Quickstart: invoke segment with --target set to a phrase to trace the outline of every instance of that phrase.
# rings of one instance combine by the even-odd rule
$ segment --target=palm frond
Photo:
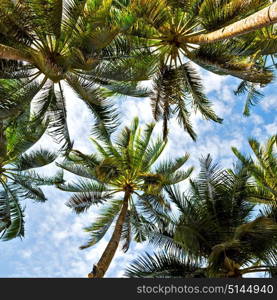
[[[94,191],[86,192],[84,191],[76,193],[67,201],[66,205],[74,210],[77,214],[82,213],[86,211],[93,205],[101,204],[106,201],[112,198],[110,193],[106,191],[105,187],[102,185],[96,185],[95,183],[94,187]]]
[[[155,226],[155,225],[144,217],[141,213],[137,211],[136,206],[132,204],[130,210],[130,221],[134,240],[139,243],[145,241],[149,234],[154,230]]]
[[[128,267],[125,273],[127,277],[146,278],[173,278],[186,278],[205,277],[205,271],[199,264],[191,262],[184,253],[180,252],[170,254],[162,251],[152,255],[147,253],[134,261],[133,262],[130,267]]]
[[[223,121],[215,114],[216,113],[212,110],[210,101],[208,100],[203,91],[204,89],[200,77],[190,63],[185,63],[187,64],[183,64],[180,68],[184,77],[186,84],[185,83],[185,88],[187,88],[189,93],[192,97],[193,101],[192,105],[194,106],[197,111],[198,109],[204,118],[212,120],[220,123]]]
[[[132,231],[130,219],[130,211],[128,211],[126,215],[125,220],[122,227],[121,240],[123,243],[122,249],[125,254],[129,249],[131,243],[132,237]]]
[[[111,135],[114,132],[118,125],[118,115],[114,107],[109,100],[105,99],[104,95],[101,89],[93,86],[85,82],[79,80],[79,79],[75,77],[73,78],[67,78],[68,83],[71,87],[76,93],[86,104],[93,114],[95,118],[95,122],[93,130],[93,134],[97,136],[96,137],[101,139],[102,135],[106,137]]]
[[[85,0],[69,0],[64,3],[64,15],[62,25],[63,30],[65,33],[66,39],[70,39],[70,38],[74,33],[76,30],[78,34],[78,27],[77,25],[82,15],[87,1]]]
[[[84,249],[90,247],[94,245],[102,239],[110,227],[117,214],[119,213],[122,204],[122,200],[115,200],[110,204],[101,210],[101,214],[91,226],[85,228],[85,231],[89,233],[90,234],[90,238],[88,242],[84,245],[80,247],[80,249]]]
[[[167,143],[167,142],[161,139],[162,138],[157,138],[156,141],[149,144],[146,150],[143,158],[143,162],[142,167],[143,165],[143,170],[148,170],[157,160],[160,156],[164,149]]]
[[[31,0],[27,0],[24,4],[27,9],[30,15],[31,21],[36,30],[40,31],[44,30],[43,34],[52,35],[52,34],[58,39],[61,33],[61,28],[63,8],[63,1],[55,1],[49,0],[43,1]]]
[[[81,179],[76,182],[64,183],[60,184],[57,186],[60,190],[64,191],[77,193],[82,192],[91,192],[108,191],[108,189],[105,185],[94,182],[90,180],[85,180]]]
[[[186,206],[185,202],[185,198],[183,197],[183,193],[181,193],[180,189],[176,186],[178,185],[173,185],[171,186],[165,186],[165,190],[171,201],[176,205],[180,212],[186,213],[185,212]]]
[[[181,126],[186,130],[194,142],[195,140],[196,142],[197,135],[194,130],[191,123],[190,118],[190,114],[186,106],[185,102],[181,99],[179,98],[176,106],[173,112],[177,114],[177,119],[180,125]]]
[[[256,105],[263,96],[263,94],[257,89],[257,85],[253,84],[255,83],[250,83],[246,81],[242,81],[238,87],[236,91],[234,91],[235,96],[236,95],[239,95],[247,93],[247,97],[245,103],[243,114],[246,116],[250,116],[250,107]]]
[[[38,202],[44,202],[47,200],[43,192],[34,182],[30,181],[28,181],[28,178],[24,177],[17,176],[13,176],[13,187],[15,191],[16,191],[18,196],[22,197],[24,199],[30,199],[34,200]]]
[[[166,199],[160,194],[156,195],[150,194],[146,194],[146,193],[139,196],[138,205],[143,214],[144,218],[148,220],[159,227],[159,228],[163,228],[168,221],[169,218],[167,213],[170,211],[170,206]]]
[[[24,218],[23,210],[15,193],[15,192],[6,186],[5,190],[8,198],[9,204],[9,225],[4,231],[1,236],[2,241],[7,241],[17,237],[23,237],[24,235],[24,222],[23,218]]]
[[[54,86],[53,84],[50,93],[52,98],[47,111],[48,131],[49,135],[53,138],[56,143],[61,144],[62,142],[62,148],[66,153],[72,149],[73,143],[70,138],[67,122],[67,115],[64,96],[60,85],[59,93],[54,91]]]
[[[269,204],[268,197],[272,200],[276,199],[277,192],[276,191],[276,174],[277,166],[275,149],[274,148],[276,144],[276,136],[271,136],[263,147],[257,140],[253,139],[249,139],[249,144],[253,152],[254,152],[256,161],[253,158],[245,156],[234,147],[232,149],[234,153],[244,166],[254,178],[257,184],[256,189],[257,187],[258,192],[257,194],[263,195],[264,193],[265,197],[264,202]]]
[[[47,186],[58,185],[64,183],[63,175],[63,171],[61,170],[57,172],[56,173],[55,175],[51,176],[40,175],[36,172],[32,170],[27,170],[29,171],[22,172],[18,172],[18,177],[22,178],[22,180],[28,181],[33,183],[38,186]]]
[[[135,140],[136,155],[138,159],[142,162],[146,150],[149,144],[155,127],[155,123],[149,123],[151,124],[146,124],[146,126],[141,136],[138,136]]]
[[[67,171],[77,175],[83,177],[90,179],[95,179],[95,174],[87,167],[80,164],[75,164],[77,163],[65,159],[64,161],[60,163],[56,163],[58,167],[59,167]]]
[[[10,214],[10,205],[8,195],[6,191],[5,190],[1,190],[0,193],[0,233],[10,226],[11,225]]]
[[[74,149],[72,149],[70,153],[67,156],[68,160],[75,162],[76,164],[80,164],[80,163],[89,168],[95,168],[100,163],[99,156],[98,158],[97,154],[88,155],[83,153],[78,150]]]
[[[15,161],[15,166],[18,171],[21,171],[33,168],[37,168],[42,167],[51,163],[57,158],[57,154],[48,150],[40,148],[39,150],[33,151],[27,154],[27,153],[24,154]]]
[[[173,161],[173,160],[164,161],[163,163],[158,165],[155,170],[158,173],[167,174],[165,173],[171,172],[173,173],[182,167],[188,160],[190,155],[187,153],[181,157],[178,158]]]
[[[26,151],[34,145],[41,137],[45,132],[47,127],[47,123],[42,122],[38,124],[29,120],[29,112],[24,112],[19,116],[15,119],[10,122],[8,127],[5,132],[7,140],[7,149],[9,157],[13,159],[19,155]]]

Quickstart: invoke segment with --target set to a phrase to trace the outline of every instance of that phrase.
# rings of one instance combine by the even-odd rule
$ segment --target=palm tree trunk
[[[254,266],[242,269],[241,272],[241,274],[253,273],[253,272],[257,273],[255,272],[267,272],[271,270],[269,269],[273,267],[269,265],[262,265],[260,266]]]
[[[123,224],[125,220],[128,208],[128,203],[130,198],[131,192],[127,190],[125,193],[123,203],[120,214],[118,218],[111,238],[102,255],[100,259],[96,265],[94,265],[92,272],[88,274],[89,279],[90,278],[103,278],[115,254],[119,244],[121,236]]]
[[[209,60],[208,58],[201,58],[196,55],[191,54],[193,55],[187,55],[193,62],[204,68],[208,70],[212,70],[212,72],[216,73],[216,72],[221,75],[231,75],[238,78],[255,83],[266,84],[270,83],[272,81],[273,77],[272,73],[269,71],[259,70],[252,68],[253,69],[250,68],[245,70],[241,70],[232,68],[224,63],[221,63]]]
[[[205,34],[201,34],[189,37],[184,37],[181,42],[197,44],[206,44],[231,38],[251,32],[266,26],[268,26],[277,22],[277,2],[274,3],[267,7],[243,19],[213,32]]]
[[[13,60],[24,61],[32,63],[32,60],[30,56],[25,54],[21,51],[11,47],[1,44],[0,45],[0,59]]]

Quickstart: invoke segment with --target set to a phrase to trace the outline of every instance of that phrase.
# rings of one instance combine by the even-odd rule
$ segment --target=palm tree
[[[197,2],[203,2],[198,7],[200,12],[202,10],[203,16],[208,13],[208,10],[212,8],[212,12],[215,12],[216,17],[210,13],[210,19],[213,19],[213,22],[220,18],[220,24],[215,25],[221,28],[211,32],[193,35],[183,40],[194,44],[205,44],[232,38],[252,32],[264,27],[277,23],[277,3],[272,3],[272,1],[233,1],[235,0],[227,1],[219,1],[212,7],[211,1],[193,1],[187,0],[187,6],[193,3],[197,5]],[[231,19],[241,19],[228,25]],[[252,10],[257,11],[251,14]],[[223,15],[227,12],[227,16]]]
[[[147,96],[146,89],[135,89],[136,82],[148,79],[154,79],[154,90],[152,94],[153,114],[156,120],[163,119],[164,125],[164,136],[168,134],[167,122],[174,113],[179,122],[195,141],[196,135],[190,121],[191,107],[199,111],[206,118],[220,123],[222,120],[214,112],[209,101],[203,92],[203,86],[200,78],[191,64],[184,61],[187,59],[213,72],[224,75],[229,74],[251,83],[268,84],[272,78],[272,73],[264,65],[264,49],[276,52],[275,30],[271,36],[264,37],[261,44],[255,37],[263,30],[257,31],[261,26],[271,26],[275,21],[275,3],[269,6],[271,2],[254,0],[244,1],[217,1],[216,6],[210,0],[199,0],[119,1],[71,0],[64,3],[60,1],[56,2],[39,0],[17,1],[16,5],[10,0],[5,0],[0,8],[1,24],[3,28],[0,38],[0,58],[24,61],[24,69],[31,69],[30,80],[40,75],[44,75],[40,88],[45,87],[42,99],[38,103],[37,111],[41,117],[49,107],[52,122],[50,126],[55,127],[54,134],[59,142],[61,134],[66,137],[67,145],[71,145],[67,131],[64,99],[60,84],[63,80],[70,85],[80,98],[84,100],[95,115],[97,123],[102,122],[112,132],[116,124],[117,116],[106,99],[107,95],[118,93],[139,96]],[[11,73],[18,77],[22,70],[22,65],[17,71]],[[111,92],[103,92],[100,86],[108,88]],[[149,57],[149,50],[154,51],[156,55]],[[58,85],[59,93],[54,89],[54,84]],[[251,101],[247,100],[248,107]],[[245,55],[246,48],[249,53]]]
[[[122,39],[122,35],[132,22],[132,18],[126,11],[122,12],[113,8],[110,1],[80,0],[57,1],[47,0],[3,0],[0,5],[0,24],[1,28],[0,41],[0,60],[15,60],[15,64],[7,64],[1,70],[0,78],[27,78],[29,82],[39,81],[40,83],[34,93],[33,97],[41,90],[33,104],[38,123],[47,115],[52,134],[57,142],[65,141],[64,148],[70,148],[72,144],[68,131],[66,120],[66,108],[62,84],[64,83],[70,86],[79,98],[83,100],[94,115],[96,125],[103,124],[108,132],[112,132],[117,124],[118,116],[107,97],[118,93],[136,96],[145,96],[147,90],[136,88],[136,81],[145,79],[147,71],[145,65],[147,59],[130,49],[130,41]],[[135,54],[129,59],[130,53]],[[133,56],[140,58],[135,61]]]
[[[139,0],[133,5],[136,5],[144,10],[149,8],[150,7],[159,9],[166,6],[183,9],[184,12],[197,14],[198,19],[197,21],[202,28],[195,26],[185,33],[179,40],[180,43],[198,44],[199,45],[212,43],[240,36],[277,23],[277,4],[271,1],[251,0],[246,1],[226,0],[220,0],[214,3],[208,0],[178,0],[158,1],[155,6],[152,1]],[[164,15],[159,16],[156,15],[161,21]],[[145,8],[148,3],[149,7]]]
[[[125,273],[130,277],[240,277],[247,273],[260,272],[276,273],[277,217],[276,210],[263,210],[257,215],[252,204],[248,201],[254,196],[252,187],[249,183],[249,176],[246,170],[238,165],[233,171],[220,169],[217,165],[212,163],[211,156],[201,159],[201,170],[199,176],[195,179],[190,181],[190,187],[188,193],[181,193],[177,187],[167,189],[168,196],[175,204],[179,211],[178,216],[171,215],[171,221],[161,230],[156,230],[150,239],[154,245],[162,247],[164,250],[153,255],[147,254],[135,260]]]
[[[253,138],[249,139],[249,144],[253,152],[254,152],[255,158],[249,158],[245,156],[233,146],[232,150],[237,157],[242,163],[249,172],[254,179],[257,185],[258,191],[259,189],[263,197],[260,197],[254,200],[258,202],[277,205],[277,154],[276,150],[277,142],[277,136],[273,134],[266,142],[264,146],[260,144],[257,140]]]
[[[272,23],[276,22],[276,2],[269,6],[270,1],[258,1],[254,0],[244,1],[231,1],[189,0],[167,0],[152,1],[139,0],[135,1],[121,1],[122,5],[128,3],[138,19],[127,33],[141,41],[142,45],[150,48],[157,59],[155,62],[157,71],[154,77],[154,89],[151,97],[153,110],[153,115],[156,121],[162,119],[164,124],[164,136],[168,134],[167,121],[175,114],[180,124],[195,141],[196,134],[190,121],[192,110],[200,112],[205,119],[209,119],[219,123],[223,120],[215,114],[208,99],[204,93],[202,81],[191,61],[209,71],[222,75],[231,75],[241,79],[246,83],[264,85],[270,82],[273,77],[271,70],[265,64],[264,56],[270,51],[276,53],[276,29],[270,36],[259,34],[264,31],[260,27],[273,28]],[[252,104],[251,99],[246,101],[246,108]]]
[[[77,213],[87,211],[91,205],[106,203],[98,219],[90,226],[85,229],[91,236],[89,242],[80,248],[83,249],[95,245],[106,233],[115,219],[117,218],[112,235],[100,259],[89,275],[90,278],[98,278],[104,276],[117,250],[120,240],[124,241],[123,250],[127,252],[133,236],[136,242],[144,241],[148,232],[153,228],[153,224],[157,222],[157,216],[164,210],[169,209],[168,204],[163,198],[162,189],[165,185],[170,185],[185,180],[191,174],[193,167],[186,170],[179,170],[189,158],[188,154],[175,160],[169,160],[162,163],[153,168],[153,164],[157,161],[166,146],[166,142],[159,138],[152,142],[153,131],[155,126],[153,123],[147,125],[143,132],[139,127],[139,121],[136,117],[132,123],[131,127],[125,127],[112,143],[109,136],[102,135],[101,142],[91,139],[97,150],[97,154],[86,155],[76,150],[72,151],[66,160],[58,165],[68,171],[88,179],[73,183],[58,185],[61,190],[75,193],[66,204]]]
[[[0,121],[0,212],[0,227],[1,239],[5,241],[18,237],[24,237],[24,213],[20,202],[25,199],[31,199],[38,202],[43,202],[47,199],[39,186],[44,185],[51,185],[64,182],[61,173],[57,174],[51,178],[43,177],[37,174],[33,169],[44,166],[53,162],[56,158],[56,154],[47,150],[42,149],[25,152],[36,143],[45,131],[46,127],[45,125],[36,126],[32,123],[28,122],[29,117],[28,112],[13,120]]]

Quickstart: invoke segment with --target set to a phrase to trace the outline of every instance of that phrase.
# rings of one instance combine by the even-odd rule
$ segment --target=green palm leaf
[[[16,195],[13,190],[12,190],[7,187],[6,187],[5,191],[6,193],[6,197],[8,197],[9,206],[8,211],[9,209],[9,214],[8,219],[9,217],[9,225],[4,231],[1,236],[2,241],[7,241],[12,239],[16,237],[23,237],[24,235],[24,219],[23,210]]]
[[[245,103],[244,110],[243,112],[244,116],[250,116],[250,107],[256,105],[263,96],[263,94],[257,89],[257,85],[250,83],[246,81],[242,81],[238,87],[236,91],[234,91],[235,96],[236,95],[239,95],[247,93],[247,98]]]
[[[24,154],[16,160],[15,165],[16,169],[20,171],[22,171],[33,168],[37,168],[42,167],[51,163],[54,162],[57,157],[57,154],[48,150],[44,149],[41,148],[41,149],[27,153]]]
[[[94,191],[92,191],[84,192],[84,191],[76,193],[70,198],[66,204],[66,205],[74,210],[77,214],[84,212],[89,209],[91,205],[95,205],[102,204],[102,203],[111,199],[111,195],[110,193],[106,191],[105,186],[100,185],[96,185],[93,187]]]
[[[211,104],[203,92],[204,87],[203,86],[201,82],[201,80],[197,73],[189,63],[182,65],[181,68],[184,78],[185,82],[185,86],[188,90],[189,94],[192,96],[193,102],[193,106],[195,106],[195,109],[200,111],[200,112],[206,119],[210,119],[216,122],[217,122],[221,123],[222,121],[214,112],[211,107]]]
[[[183,253],[175,253],[172,255],[162,251],[157,253],[152,256],[147,253],[139,258],[132,262],[131,266],[127,268],[126,273],[125,273],[127,277],[146,278],[184,278],[188,278],[205,277],[205,269],[201,268],[201,266],[195,263],[190,262],[187,258]]]
[[[114,219],[119,212],[122,202],[123,201],[118,200],[114,200],[110,205],[105,207],[102,211],[101,216],[97,218],[95,222],[90,226],[85,228],[85,231],[89,233],[91,237],[89,241],[85,245],[80,247],[80,249],[84,249],[90,247],[94,245],[102,239],[111,225]]]

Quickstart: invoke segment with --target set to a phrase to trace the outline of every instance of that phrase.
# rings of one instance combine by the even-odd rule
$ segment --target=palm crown
[[[255,99],[259,94],[256,83],[267,84],[272,80],[273,74],[266,64],[264,56],[276,50],[275,32],[272,25],[268,28],[249,33],[247,32],[241,37],[236,37],[232,39],[228,36],[224,38],[205,39],[204,36],[209,36],[216,30],[220,28],[223,36],[227,25],[233,24],[237,21],[270,4],[270,1],[218,1],[214,2],[207,0],[168,1],[164,0],[154,1],[136,0],[138,1],[127,1],[135,13],[137,21],[127,33],[140,40],[141,44],[150,48],[153,54],[157,58],[155,62],[157,71],[152,78],[154,82],[154,89],[151,96],[154,120],[163,120],[165,137],[168,132],[167,122],[174,114],[181,125],[195,141],[197,135],[192,126],[190,119],[192,111],[199,111],[203,117],[220,123],[222,121],[213,110],[210,102],[204,92],[204,88],[201,79],[191,61],[209,71],[222,75],[231,75],[243,80],[238,93],[249,92],[245,107],[245,114],[249,114],[249,108],[251,104],[255,104]],[[259,50],[260,42],[265,46],[265,50]],[[264,33],[271,31],[270,37]]]
[[[147,71],[142,62],[142,56],[136,61],[132,58],[125,62],[124,55],[130,55],[130,48],[128,40],[122,39],[122,34],[132,22],[132,17],[126,12],[113,8],[111,1],[79,0],[60,1],[20,0],[15,3],[10,0],[1,1],[0,9],[1,29],[0,40],[0,58],[15,60],[19,63],[8,64],[1,69],[1,78],[27,78],[29,83],[39,79],[40,83],[33,92],[33,97],[40,91],[33,104],[36,117],[39,121],[47,116],[53,137],[59,142],[64,141],[67,148],[72,147],[66,121],[66,106],[61,82],[68,84],[74,91],[87,105],[95,117],[96,125],[103,123],[107,131],[112,132],[117,123],[117,114],[107,97],[117,93],[135,96],[146,96],[145,89],[136,89],[136,81],[145,79]],[[139,74],[134,71],[138,64]]]
[[[180,213],[180,216],[166,216],[166,220],[171,219],[162,231],[153,233],[152,242],[165,250],[152,256],[148,254],[134,261],[127,271],[127,275],[134,277],[239,277],[249,272],[267,272],[272,273],[276,272],[275,267],[277,235],[276,210],[265,210],[258,215],[254,211],[254,206],[248,201],[254,196],[247,172],[244,168],[238,167],[233,171],[221,170],[218,166],[213,164],[210,155],[206,158],[201,160],[201,170],[199,175],[195,180],[191,180],[189,192],[182,195],[177,188],[167,188],[168,196],[176,205]]]
[[[143,132],[138,126],[140,122],[135,118],[130,128],[125,127],[114,141],[113,143],[108,136],[100,142],[92,140],[96,147],[98,154],[88,155],[83,154],[78,151],[72,151],[66,160],[58,166],[73,173],[91,179],[87,181],[81,181],[76,184],[68,184],[58,185],[61,190],[76,192],[66,204],[78,213],[85,211],[92,205],[107,202],[106,206],[103,210],[101,215],[91,226],[85,229],[91,234],[91,239],[83,248],[91,246],[98,242],[106,233],[115,218],[119,213],[114,233],[109,244],[110,246],[116,238],[116,245],[112,251],[111,260],[116,250],[120,237],[124,242],[123,250],[127,251],[133,234],[136,241],[140,242],[146,239],[145,234],[157,220],[156,215],[168,206],[162,195],[162,188],[167,185],[175,184],[184,180],[191,174],[192,167],[185,171],[179,170],[188,159],[188,155],[179,158],[175,161],[167,161],[152,168],[166,146],[166,142],[159,138],[154,141],[152,139],[154,124],[148,124]],[[95,276],[103,277],[110,261],[100,275],[95,271]],[[104,262],[100,260],[97,266],[99,271],[103,266]],[[124,193],[123,200],[120,193]]]

